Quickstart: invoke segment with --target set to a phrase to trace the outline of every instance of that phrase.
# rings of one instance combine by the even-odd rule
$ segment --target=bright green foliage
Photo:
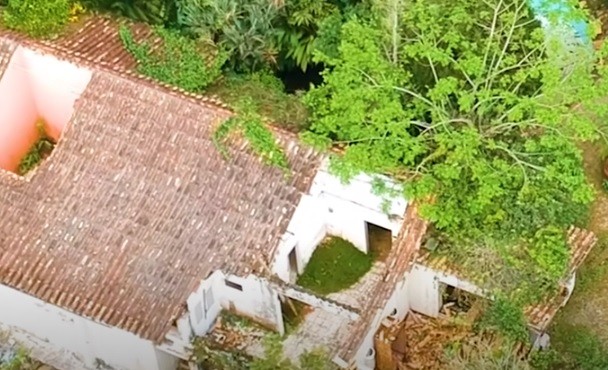
[[[121,15],[137,21],[144,22],[151,24],[163,24],[174,20],[175,6],[175,0],[85,0],[86,5],[93,9],[107,10],[117,12]]]
[[[35,368],[36,364],[33,363],[26,350],[19,348],[16,352],[15,356],[9,361],[4,363],[0,362],[0,370],[22,370],[28,368]]]
[[[513,342],[525,342],[528,338],[528,334],[526,324],[526,320],[524,316],[520,305],[510,297],[498,296],[490,304],[489,308],[485,311],[480,323],[483,328],[498,331]]]
[[[39,119],[36,123],[36,128],[39,134],[39,138],[20,161],[18,171],[20,175],[24,175],[40,164],[43,159],[50,155],[56,144],[46,133],[45,126],[47,125],[43,119]]]
[[[298,279],[297,283],[303,287],[310,289],[320,294],[327,294],[343,290],[351,286],[356,282],[372,268],[373,261],[371,256],[360,251],[351,243],[339,237],[332,237],[319,245],[313,254],[303,273]]]
[[[229,60],[233,68],[238,71],[252,71],[274,63],[276,52],[275,32],[272,23],[277,14],[277,7],[272,1],[266,0],[177,0],[177,24],[198,37],[208,37],[227,50],[230,56]]]
[[[63,28],[69,23],[70,0],[9,0],[8,4],[3,13],[3,20],[5,25],[10,28],[37,38],[48,38],[54,36],[63,30]]]
[[[139,43],[135,42],[129,29],[123,26],[120,30],[120,36],[126,48],[135,58],[138,62],[138,72],[164,83],[179,87],[191,92],[200,92],[219,77],[221,73],[221,67],[224,62],[223,53],[219,53],[212,62],[206,61],[202,55],[206,50],[196,41],[173,30],[157,27],[153,35],[162,39],[162,47],[151,53],[151,47],[147,42]]]
[[[288,171],[288,162],[283,151],[270,130],[266,127],[263,117],[258,113],[258,109],[255,103],[249,98],[244,98],[235,105],[237,114],[221,124],[214,134],[214,141],[219,150],[225,155],[229,154],[223,146],[223,142],[228,138],[229,134],[236,132],[242,134],[247,140],[251,146],[254,152],[261,156],[265,163]]]
[[[529,242],[527,250],[537,269],[536,273],[541,277],[545,279],[547,283],[554,283],[564,277],[569,260],[570,255],[565,237],[564,232],[558,228],[554,227],[547,227],[537,231],[536,235]]]
[[[277,335],[271,335],[266,337],[264,342],[265,352],[265,357],[253,360],[249,365],[249,370],[335,370],[338,368],[329,360],[328,356],[323,349],[319,349],[304,353],[299,357],[300,364],[296,365],[283,356],[283,348],[281,338]]]
[[[284,6],[280,10],[280,15],[277,28],[277,34],[282,53],[282,68],[288,68],[294,65],[305,71],[312,62],[314,50],[319,48],[330,53],[337,46],[341,32],[341,25],[353,15],[358,13],[365,14],[367,9],[367,5],[356,0],[345,0],[341,1],[329,0],[285,0]]]
[[[471,248],[495,248],[510,266],[533,264],[532,270],[553,265],[546,274],[553,277],[564,268],[565,243],[543,240],[535,251],[536,231],[548,227],[563,230],[585,213],[593,195],[583,173],[582,158],[575,144],[581,140],[597,139],[601,130],[598,124],[607,113],[603,98],[608,92],[604,79],[607,73],[590,51],[572,47],[569,57],[554,39],[546,43],[543,31],[529,13],[525,0],[491,1],[459,0],[454,1],[416,0],[401,8],[398,4],[387,10],[397,9],[398,27],[387,27],[392,23],[383,19],[379,24],[352,21],[344,25],[338,58],[320,54],[318,59],[332,68],[324,73],[325,84],[311,90],[305,98],[313,112],[311,132],[306,135],[311,142],[325,147],[337,144],[346,145],[345,154],[333,161],[333,171],[347,179],[361,171],[389,174],[403,182],[408,197],[422,202],[421,213],[446,237],[452,251],[458,253]],[[520,245],[512,251],[508,245]]]
[[[277,77],[266,71],[262,71],[249,74],[234,74],[225,76],[216,84],[207,89],[208,94],[217,95],[222,101],[230,105],[237,105],[239,101],[245,97],[250,99],[256,104],[258,113],[275,124],[293,131],[300,131],[304,128],[307,121],[308,113],[307,109],[301,101],[298,96],[285,93],[283,83]]]

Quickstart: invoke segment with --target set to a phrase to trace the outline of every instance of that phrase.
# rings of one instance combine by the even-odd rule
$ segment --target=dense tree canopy
[[[423,201],[422,212],[447,239],[455,254],[473,245],[496,246],[521,245],[521,250],[503,256],[508,260],[520,254],[531,260],[547,280],[559,278],[567,259],[566,246],[561,231],[584,214],[593,194],[585,178],[577,142],[595,139],[602,133],[598,123],[605,114],[602,98],[607,91],[604,81],[605,69],[599,65],[593,52],[585,47],[561,42],[545,32],[531,15],[525,0],[457,0],[453,1],[421,0],[408,2],[406,6],[396,0],[384,5],[380,18],[373,22],[353,20],[344,25],[338,57],[320,53],[317,58],[330,67],[324,74],[325,84],[309,91],[306,100],[314,114],[308,139],[321,146],[341,145],[345,154],[333,162],[334,171],[347,178],[360,171],[389,174],[404,182],[407,197]],[[557,267],[546,270],[547,258],[552,258]],[[557,229],[557,238],[546,238]]]

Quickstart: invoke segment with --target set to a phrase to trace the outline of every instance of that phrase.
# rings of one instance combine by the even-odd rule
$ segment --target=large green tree
[[[351,21],[344,26],[338,57],[321,54],[317,58],[329,67],[324,74],[324,84],[310,91],[305,100],[313,111],[311,131],[307,135],[309,140],[324,147],[341,146],[344,154],[333,161],[333,170],[345,178],[360,172],[389,174],[403,182],[407,198],[422,201],[421,213],[448,239],[454,253],[468,254],[471,246],[491,247],[514,267],[523,256],[547,280],[559,278],[567,261],[566,245],[563,236],[555,237],[555,230],[562,230],[585,213],[593,195],[584,175],[581,154],[577,146],[580,141],[597,139],[602,133],[599,123],[605,117],[606,71],[598,62],[600,57],[584,46],[564,43],[545,32],[531,14],[525,0],[414,0],[406,2],[393,0],[377,8],[380,15],[375,22]],[[548,263],[557,265],[547,271],[542,268]],[[513,245],[521,246],[514,250],[504,248]]]

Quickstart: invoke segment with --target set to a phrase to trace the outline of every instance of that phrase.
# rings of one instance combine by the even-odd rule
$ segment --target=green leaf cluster
[[[528,276],[535,270],[547,279],[556,279],[564,271],[568,253],[563,234],[567,226],[576,222],[586,213],[594,194],[584,175],[578,142],[604,137],[602,121],[608,111],[601,98],[607,94],[606,69],[600,62],[603,53],[595,53],[582,45],[565,44],[547,34],[531,14],[525,0],[491,1],[458,0],[454,1],[416,0],[404,5],[399,1],[377,8],[374,21],[352,20],[343,26],[338,55],[319,53],[316,58],[330,67],[324,73],[324,84],[311,90],[304,99],[312,112],[311,130],[303,136],[310,142],[323,148],[331,146],[344,147],[344,155],[334,157],[332,168],[340,177],[349,178],[360,172],[387,174],[403,182],[407,198],[422,202],[421,212],[445,238],[452,254],[473,255],[465,250],[487,248],[495,250],[499,261],[512,270],[525,266]]]
[[[134,56],[138,63],[138,72],[164,83],[179,87],[187,91],[199,93],[216,80],[221,74],[221,68],[225,61],[224,52],[212,50],[199,42],[182,34],[178,31],[160,27],[155,27],[153,36],[161,39],[161,46],[152,50],[151,44],[146,41],[139,43],[134,40],[131,31],[123,25],[120,30],[120,36],[127,50]],[[216,54],[210,61],[206,60],[202,55],[212,55]]]
[[[273,22],[278,13],[278,8],[272,1],[264,0],[178,0],[177,5],[177,25],[196,37],[210,38],[228,52],[230,64],[235,71],[254,71],[267,65],[273,61],[276,55],[276,45],[274,34]]]
[[[278,369],[285,370],[336,370],[337,368],[330,360],[326,352],[322,349],[317,349],[306,352],[300,356],[298,365],[283,356],[283,347],[280,336],[276,335],[269,335],[264,339],[265,356],[262,358],[257,358],[252,361],[249,366],[249,370],[274,370]]]
[[[228,157],[228,151],[224,145],[229,137],[230,134],[237,133],[243,136],[249,143],[255,153],[259,155],[266,164],[280,168],[287,172],[288,170],[288,160],[273,134],[267,127],[262,116],[258,113],[259,109],[257,105],[252,99],[245,97],[238,102],[235,106],[236,110],[236,114],[221,124],[214,133],[214,142],[222,154]]]
[[[62,31],[69,21],[71,0],[8,0],[8,3],[2,14],[4,23],[7,27],[36,38],[49,38],[54,36]]]

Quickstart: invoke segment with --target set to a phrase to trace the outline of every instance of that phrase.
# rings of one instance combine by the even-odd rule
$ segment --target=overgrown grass
[[[355,283],[370,270],[374,259],[370,256],[360,251],[351,243],[339,237],[331,237],[317,247],[303,273],[296,282],[301,286],[323,295],[343,290],[349,287]]]
[[[599,370],[608,369],[608,349],[594,333],[586,326],[564,323],[555,327],[553,337],[558,340],[553,340],[555,358],[547,368],[556,369],[589,370]]]
[[[244,99],[249,99],[256,105],[257,111],[260,115],[271,121],[275,124],[294,132],[301,131],[307,127],[308,111],[297,95],[287,94],[281,81],[269,72],[259,72],[247,75],[237,74],[232,74],[225,77],[207,89],[207,93],[216,95],[227,104],[232,106],[237,105]]]

